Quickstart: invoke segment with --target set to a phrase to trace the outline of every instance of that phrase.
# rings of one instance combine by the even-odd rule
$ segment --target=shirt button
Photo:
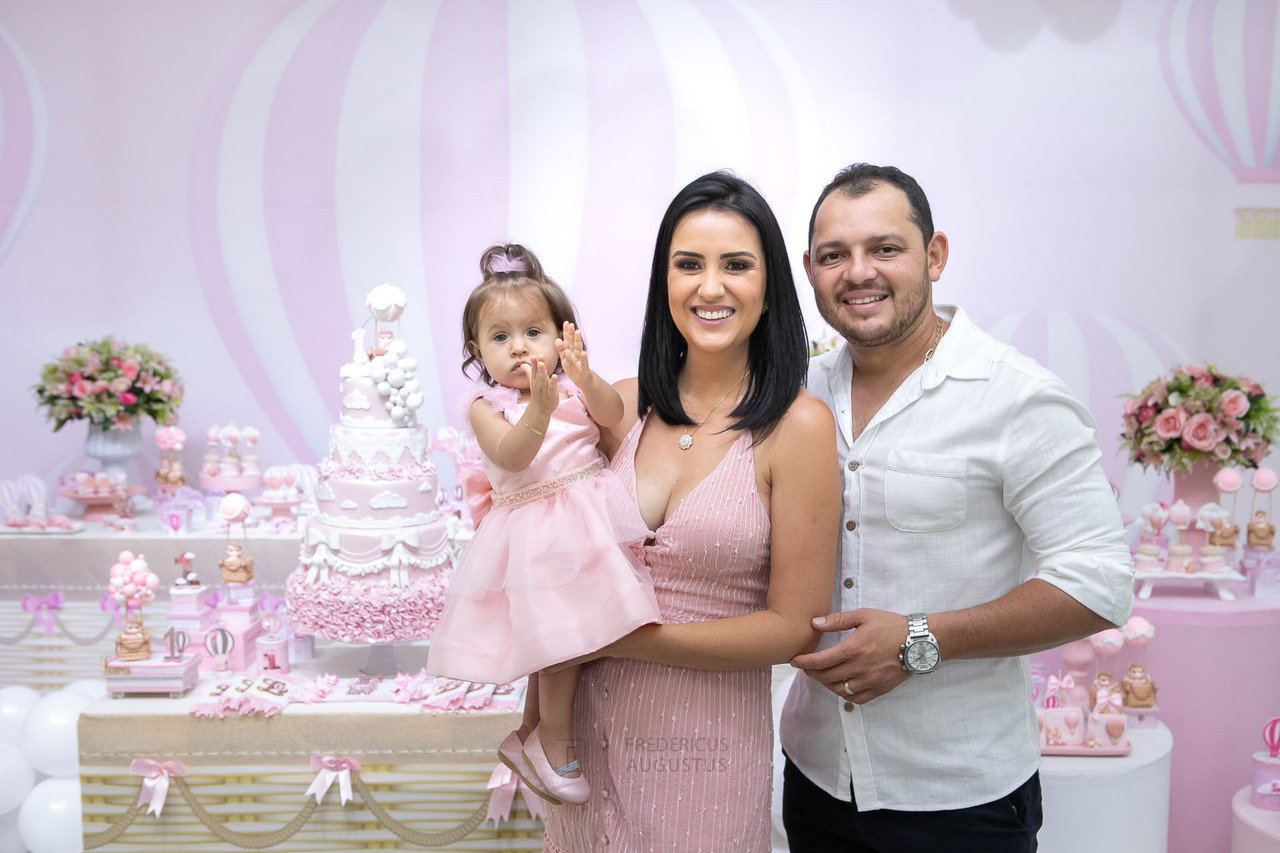
[[[854,707],[853,703],[846,701],[843,706],[844,710],[848,712],[852,711]]]
[[[847,530],[852,531],[856,529],[857,523],[853,520],[847,521],[845,526]]]
[[[859,466],[858,462],[851,459],[848,463],[848,468],[850,471],[854,471],[858,470]]]
[[[846,578],[843,582],[843,584],[846,589],[850,589],[854,586],[854,582],[850,578]]]

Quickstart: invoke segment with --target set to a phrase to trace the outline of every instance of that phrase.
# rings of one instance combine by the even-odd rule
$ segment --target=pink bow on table
[[[510,812],[514,802],[514,797],[518,789],[525,802],[526,807],[532,817],[539,819],[544,818],[543,799],[532,792],[524,782],[502,763],[494,768],[486,787],[492,791],[485,821],[494,821],[495,829],[503,820],[510,820]]]
[[[263,593],[260,600],[260,607],[262,611],[277,614],[279,610],[285,603],[285,601],[269,593]]]
[[[62,609],[65,600],[62,592],[56,592],[44,598],[29,593],[24,595],[21,602],[23,611],[36,614],[36,622],[43,626],[46,635],[52,636],[54,632],[54,616],[53,611]]]
[[[324,795],[336,779],[339,784],[341,805],[352,799],[351,778],[351,770],[359,771],[362,767],[355,759],[348,757],[339,758],[329,755],[316,755],[311,758],[311,768],[319,772],[306,792],[305,796],[315,795],[316,803],[320,803]]]
[[[1068,674],[1059,680],[1057,676],[1049,675],[1047,682],[1047,693],[1053,693],[1063,689],[1072,689],[1076,686],[1072,675]]]
[[[1095,712],[1100,713],[1123,713],[1123,699],[1121,691],[1109,691],[1104,688],[1097,690],[1096,699]]]
[[[147,811],[159,817],[166,801],[171,776],[187,776],[186,767],[179,761],[175,760],[161,763],[145,758],[134,758],[130,766],[130,774],[144,776],[137,804],[148,806]]]
[[[114,599],[110,593],[105,593],[100,600],[100,609],[104,612],[110,612],[114,613],[114,624],[118,627],[123,626],[123,619],[120,610],[120,604]]]

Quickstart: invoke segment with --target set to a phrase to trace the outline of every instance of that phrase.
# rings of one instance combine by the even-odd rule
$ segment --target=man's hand
[[[898,656],[901,645],[908,635],[907,616],[882,610],[860,609],[831,614],[813,619],[814,627],[823,633],[849,631],[848,636],[835,646],[814,653],[797,656],[790,662],[842,699],[861,704],[886,694],[912,676],[903,668]]]

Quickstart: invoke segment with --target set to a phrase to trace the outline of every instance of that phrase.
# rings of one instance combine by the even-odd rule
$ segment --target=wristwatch
[[[908,634],[906,640],[900,647],[899,658],[904,669],[911,674],[925,674],[935,671],[940,661],[940,652],[936,638],[929,630],[926,613],[916,613],[908,616]]]

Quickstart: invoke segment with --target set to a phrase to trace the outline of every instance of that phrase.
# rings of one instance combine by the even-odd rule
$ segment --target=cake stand
[[[73,489],[64,489],[57,492],[59,496],[68,498],[83,506],[83,520],[88,521],[101,521],[104,516],[112,514],[112,502],[115,495],[98,493],[90,494],[79,493]],[[145,493],[147,487],[140,485],[127,486],[127,493],[129,498]]]
[[[270,509],[270,521],[293,521],[292,509],[303,502],[303,498],[299,497],[291,500],[268,500],[260,498],[252,500],[255,505]]]
[[[227,493],[234,492],[240,492],[260,488],[263,483],[261,474],[257,474],[230,476],[211,475],[201,472],[199,476],[199,487],[206,491]]]

